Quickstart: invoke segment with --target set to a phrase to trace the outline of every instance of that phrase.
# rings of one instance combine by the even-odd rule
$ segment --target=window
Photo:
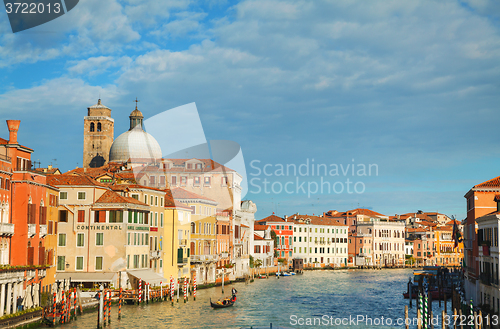
[[[139,195],[137,194],[132,194],[131,197],[137,200],[139,200]]]
[[[176,176],[172,176],[171,179],[171,184],[172,186],[176,186],[177,184],[177,178]]]
[[[68,221],[67,214],[67,210],[59,210],[59,222],[66,222]]]
[[[65,256],[58,256],[57,259],[57,270],[60,271],[64,271],[65,269]]]
[[[204,185],[206,186],[210,186],[211,182],[211,177],[204,177]]]
[[[97,124],[97,132],[101,132],[101,130],[102,126],[100,122],[98,123]]]
[[[68,194],[67,192],[60,192],[60,200],[67,200]]]
[[[225,176],[223,177],[221,177],[221,185],[223,186],[227,186],[228,182],[228,178]]]
[[[96,233],[96,246],[102,246],[103,244],[103,233]]]
[[[150,197],[150,205],[153,205],[154,196],[152,194]]]
[[[150,184],[151,186],[155,185],[155,176],[150,176]]]
[[[58,237],[58,246],[63,247],[67,246],[66,245],[66,234],[64,233],[60,233]]]
[[[155,206],[159,205],[158,204],[158,198],[159,197],[155,196]]]
[[[95,270],[102,270],[103,268],[103,258],[102,256],[98,256],[96,257]]]
[[[160,227],[163,227],[164,221],[164,214],[162,213],[160,213]]]
[[[94,132],[95,130],[95,125],[92,121],[90,124],[90,132]]]
[[[77,247],[84,247],[84,233],[78,233],[77,236]]]
[[[85,200],[86,198],[86,192],[78,192],[78,200]]]
[[[181,176],[181,186],[185,186],[187,183],[187,176]]]
[[[83,256],[77,256],[76,259],[76,270],[83,270]]]
[[[78,222],[80,223],[85,222],[85,210],[78,210]]]
[[[134,268],[138,268],[139,266],[139,255],[134,255]]]
[[[195,186],[199,186],[200,184],[200,178],[199,176],[195,176],[193,180],[194,187]]]
[[[160,206],[163,207],[163,204],[164,200],[162,196],[160,199]]]
[[[148,197],[146,194],[144,197],[144,203],[147,204],[148,202]]]

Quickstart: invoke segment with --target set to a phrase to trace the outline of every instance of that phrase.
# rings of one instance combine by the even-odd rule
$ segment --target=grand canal
[[[283,326],[295,328],[327,327],[325,325],[305,326],[307,319],[326,317],[335,328],[335,319],[369,318],[373,321],[371,325],[365,321],[354,324],[345,322],[336,326],[340,328],[402,328],[395,323],[398,318],[404,318],[404,306],[408,304],[408,300],[404,300],[402,294],[413,271],[405,269],[392,269],[390,270],[360,270],[314,271],[290,277],[258,279],[248,285],[241,283],[225,286],[226,295],[230,294],[231,287],[238,289],[238,302],[231,308],[214,310],[209,305],[209,298],[216,299],[222,296],[220,287],[197,291],[197,301],[181,302],[173,306],[167,302],[138,306],[127,306],[122,309],[122,319],[117,321],[117,307],[112,307],[112,324],[106,328],[237,328],[254,326]],[[96,328],[97,312],[81,316],[77,321],[63,326],[67,328]],[[409,317],[416,317],[415,301]],[[385,325],[375,325],[376,320],[383,317]],[[439,311],[437,300],[433,306],[435,314]],[[394,323],[387,325],[388,318]],[[305,325],[298,325],[302,320]]]

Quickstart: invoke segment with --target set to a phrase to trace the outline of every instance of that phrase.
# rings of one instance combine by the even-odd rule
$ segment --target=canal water
[[[238,290],[238,299],[234,306],[226,309],[212,309],[209,304],[209,299],[214,300],[222,296],[221,287],[197,291],[197,301],[190,299],[186,304],[181,301],[172,305],[168,302],[156,303],[140,306],[123,306],[122,311],[122,319],[117,321],[117,306],[112,308],[112,323],[105,328],[234,328],[264,326],[270,325],[297,328],[335,327],[340,328],[405,328],[397,323],[398,318],[404,319],[404,306],[408,304],[408,300],[403,299],[402,293],[406,290],[408,279],[412,274],[412,270],[404,269],[389,269],[385,270],[365,270],[307,271],[303,274],[289,277],[257,279],[252,284],[236,283],[225,287],[225,295],[229,295],[233,286]],[[97,320],[96,312],[80,316],[77,321],[63,326],[63,328],[96,328]],[[409,310],[410,318],[416,317],[416,303],[414,299],[413,308]],[[441,314],[436,300],[433,304],[434,314]],[[452,306],[448,302],[448,310]]]

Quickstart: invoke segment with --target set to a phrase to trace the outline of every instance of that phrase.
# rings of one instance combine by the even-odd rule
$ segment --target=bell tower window
[[[101,122],[97,123],[97,132],[101,132],[101,123],[99,123]]]
[[[90,123],[90,132],[94,132],[95,130],[95,125],[92,121],[92,123]]]

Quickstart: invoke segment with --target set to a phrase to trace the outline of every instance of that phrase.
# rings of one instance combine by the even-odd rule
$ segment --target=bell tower
[[[109,151],[113,142],[114,134],[114,121],[111,117],[111,109],[103,105],[102,105],[100,98],[97,104],[88,108],[88,115],[84,117],[84,134],[83,157],[83,168],[95,168],[103,166],[109,161]]]

